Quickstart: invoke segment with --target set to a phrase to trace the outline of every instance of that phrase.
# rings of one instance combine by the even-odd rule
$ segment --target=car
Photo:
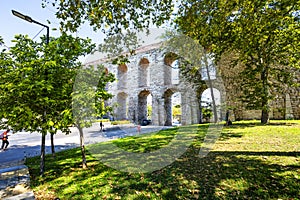
[[[141,124],[142,126],[146,126],[150,124],[151,124],[151,120],[149,119],[143,119]]]

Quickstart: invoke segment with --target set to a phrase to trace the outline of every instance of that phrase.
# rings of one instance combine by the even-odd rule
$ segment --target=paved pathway
[[[13,199],[15,200],[20,199],[27,199],[29,200],[34,199],[34,194],[29,188],[29,176],[28,169],[24,164],[25,157],[31,157],[39,155],[40,153],[41,134],[37,133],[19,132],[14,134],[10,134],[9,139],[10,144],[7,150],[0,153],[0,199],[4,199],[8,200]],[[98,122],[89,128],[84,129],[85,144],[91,144],[129,136],[151,132],[155,132],[168,127],[148,126],[141,126],[141,132],[138,132],[137,127],[133,125],[113,126],[109,124],[104,124],[105,131],[101,132]],[[77,128],[72,127],[69,136],[62,133],[56,134],[54,140],[56,152],[71,148],[78,147],[79,145],[79,136]],[[46,135],[46,153],[51,153],[51,145],[50,136]]]

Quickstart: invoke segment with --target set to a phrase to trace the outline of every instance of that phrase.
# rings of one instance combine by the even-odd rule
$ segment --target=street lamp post
[[[12,14],[22,19],[31,23],[34,23],[44,27],[47,29],[46,42],[47,45],[49,42],[49,26],[46,25],[34,20],[30,17],[14,10],[12,10]]]
[[[49,42],[49,26],[46,25],[34,20],[30,17],[14,10],[12,10],[12,14],[22,19],[31,23],[34,23],[44,27],[47,29],[46,42],[47,46]],[[40,172],[41,175],[43,175],[45,170],[45,140],[47,132],[46,130],[46,132],[42,130],[41,153]],[[43,118],[44,123],[46,123],[47,119],[47,108],[45,105],[44,109]],[[51,141],[52,151],[54,152],[53,136],[51,133]],[[47,82],[48,77],[48,73],[46,68],[45,73],[45,78]]]

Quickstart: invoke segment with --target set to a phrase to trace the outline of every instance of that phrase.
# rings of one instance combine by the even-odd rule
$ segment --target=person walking
[[[138,123],[137,128],[138,133],[141,133],[141,125],[139,124]]]
[[[10,129],[8,129],[2,133],[2,145],[1,150],[6,150],[9,144],[8,139],[8,134],[10,131]]]
[[[103,131],[104,125],[101,120],[100,122],[100,131]]]

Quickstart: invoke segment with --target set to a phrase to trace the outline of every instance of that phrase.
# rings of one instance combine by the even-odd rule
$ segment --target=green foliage
[[[96,122],[110,122],[110,119],[98,119],[100,120],[96,120]]]
[[[174,119],[175,116],[175,118],[181,115],[181,106],[180,105],[177,105],[173,106],[172,111],[172,115]]]
[[[115,120],[117,121],[112,121],[111,124],[114,125],[119,125],[126,124],[130,124],[131,122],[127,120]]]
[[[127,62],[128,62],[127,58],[129,55],[124,56],[124,52],[130,52],[130,54],[133,54],[135,49],[139,48],[140,47],[137,35],[136,36],[136,31],[127,30],[122,32],[111,35],[105,38],[103,43],[99,45],[99,51],[108,53],[107,57],[114,59],[119,56],[119,60],[113,60],[113,64],[123,64]]]
[[[204,67],[203,65],[203,61],[206,55],[205,53],[205,49],[199,44],[197,40],[191,38],[181,33],[174,31],[167,31],[163,36],[166,41],[164,44],[164,48],[167,52],[171,52],[165,55],[167,59],[174,61],[174,60],[178,59],[180,72],[183,76],[181,78],[192,84],[195,89],[198,93],[199,97],[203,91],[208,87],[203,79],[202,81],[202,76],[201,72]]]
[[[88,1],[78,0],[80,1],[67,0],[53,1],[49,0],[43,0],[43,7],[47,6],[52,3],[52,4],[57,10],[56,16],[63,21],[60,24],[62,30],[68,30],[74,32],[83,24],[87,22],[96,30],[101,30],[102,32],[111,34],[120,32],[129,28],[133,28],[137,30],[140,30],[144,28],[148,28],[150,24],[160,25],[170,18],[170,14],[173,11],[174,5],[172,0],[162,0],[158,2],[150,0],[122,1],[117,0],[107,1],[93,0]]]
[[[3,39],[1,35],[0,37],[0,46],[4,45],[3,44]]]
[[[181,108],[181,105],[179,104],[177,105],[173,106],[176,108]]]
[[[180,15],[176,21],[179,25],[180,29],[189,36],[196,39],[207,49],[211,49],[218,58],[224,51],[231,50],[241,50],[240,60],[249,60],[250,57],[260,62],[256,55],[254,58],[252,54],[266,53],[259,50],[266,50],[273,47],[275,52],[268,51],[271,55],[279,53],[274,61],[287,61],[282,59],[282,55],[295,57],[298,50],[294,47],[298,46],[296,37],[299,30],[299,14],[297,14],[299,9],[299,4],[298,0],[280,2],[276,2],[267,0],[261,1],[256,0],[254,1],[247,0],[239,1],[234,0],[229,2],[223,0],[219,1],[214,0],[212,1],[208,0],[200,1],[188,0],[180,5]],[[287,51],[292,52],[292,55],[287,55]]]
[[[41,42],[35,42],[26,36],[20,35],[15,36],[14,45],[7,50],[3,50],[0,54],[0,119],[5,119],[5,123],[0,126],[12,128],[15,132],[23,130],[31,132],[36,131],[42,133],[41,144],[41,152],[40,173],[44,174],[45,137],[47,133],[53,134],[60,130],[65,133],[70,133],[69,125],[73,123],[72,106],[72,100],[71,95],[73,91],[73,86],[77,69],[81,68],[81,64],[78,60],[78,57],[91,53],[95,46],[90,43],[90,40],[86,39],[75,38],[66,34],[62,34],[59,38],[51,38],[50,42],[43,37]],[[54,156],[54,146],[52,146],[52,152]]]
[[[205,120],[206,118],[206,121],[209,121],[213,115],[213,113],[211,109],[209,108],[202,108],[202,116]]]
[[[45,38],[40,42],[34,42],[26,36],[21,35],[15,36],[15,45],[8,50],[4,50],[0,55],[0,100],[1,104],[0,111],[0,118],[8,119],[5,126],[10,126],[16,131],[24,130],[29,131],[34,131],[55,132],[60,130],[66,133],[70,132],[69,125],[73,123],[71,108],[72,110],[72,97],[73,87],[77,70],[81,67],[81,63],[78,61],[78,57],[91,53],[95,46],[91,44],[89,39],[85,39],[75,38],[66,34],[62,34],[59,38],[51,38],[50,42],[47,46],[44,42]]]
[[[268,125],[262,125],[257,121],[241,121],[223,129],[221,136],[210,153],[204,159],[197,156],[209,124],[199,125],[196,139],[187,152],[170,165],[159,170],[149,173],[131,173],[121,172],[107,166],[96,160],[92,154],[88,154],[89,170],[80,169],[81,162],[79,158],[81,153],[79,148],[58,152],[56,160],[50,163],[45,177],[38,176],[38,158],[28,158],[25,163],[29,168],[31,179],[31,187],[35,192],[36,198],[51,199],[58,197],[62,199],[191,199],[250,199],[254,197],[258,199],[294,199],[300,196],[299,189],[299,150],[300,125],[299,121],[273,121]],[[129,137],[108,142],[114,144],[131,152],[150,152],[167,145],[174,137],[178,129],[171,129],[156,133],[148,134],[138,137]],[[107,145],[107,143],[99,143],[98,145]]]
[[[73,103],[72,107],[73,115],[73,122],[78,126],[83,127],[87,127],[91,125],[95,121],[97,117],[101,117],[113,109],[109,106],[105,105],[105,101],[112,97],[112,95],[106,91],[106,87],[109,82],[113,82],[115,79],[113,73],[108,73],[103,65],[99,65],[97,66],[87,66],[77,71],[76,79],[74,83],[73,91],[72,96]]]
[[[291,84],[295,77],[292,77],[296,68],[299,68],[299,22],[299,0],[287,1],[278,1],[258,0],[252,1],[248,0],[240,1],[235,0],[231,1],[217,0],[213,1],[209,0],[199,1],[190,0],[185,2],[180,5],[180,15],[177,19],[176,22],[183,33],[197,40],[206,49],[213,53],[218,61],[225,52],[235,52],[237,56],[233,63],[234,65],[239,62],[245,66],[245,70],[240,74],[243,78],[243,84],[241,88],[244,93],[244,100],[247,106],[252,108],[261,109],[265,114],[268,113],[269,107],[268,102],[275,96],[273,92],[274,88],[278,88],[280,81]]]
[[[113,36],[129,28],[139,31],[153,24],[159,26],[175,18],[175,29],[187,37],[191,38],[201,48],[195,49],[194,58],[199,58],[210,53],[218,62],[225,52],[235,53],[237,59],[233,59],[233,65],[240,63],[245,66],[245,70],[240,74],[244,79],[241,88],[244,94],[243,99],[249,107],[263,110],[265,120],[261,121],[265,123],[268,116],[269,102],[275,95],[274,88],[281,86],[283,82],[291,85],[295,78],[295,68],[300,68],[299,15],[300,5],[298,0],[285,1],[262,0],[234,0],[230,1],[224,0],[186,0],[176,2],[176,10],[172,0],[152,1],[144,1],[140,0],[131,2],[118,0],[108,1],[91,0],[87,2],[82,0],[75,1],[71,0],[43,0],[43,6],[50,4],[57,8],[57,17],[62,20],[61,29],[75,32],[86,20],[96,30],[100,30]],[[195,84],[199,93],[206,87],[200,77],[201,61],[193,62],[193,58],[184,58],[186,62],[181,63],[182,74],[189,80]],[[122,43],[118,48],[116,44],[105,48],[113,53],[119,52],[128,45]],[[128,40],[122,35],[113,37],[114,40]],[[193,47],[190,43],[186,45],[177,41],[176,46]],[[122,57],[120,62],[127,62],[126,58]],[[132,47],[131,39],[135,37],[130,37],[129,43]],[[189,47],[185,52],[191,52]],[[181,55],[175,52],[181,59]],[[131,48],[130,53],[135,51]]]
[[[95,116],[102,116],[108,109],[103,102],[112,96],[105,89],[107,83],[114,80],[113,74],[106,74],[104,67],[86,67],[85,70],[81,70],[82,65],[78,58],[90,53],[94,50],[95,46],[90,39],[75,38],[64,33],[58,38],[51,38],[49,44],[45,44],[45,37],[43,37],[41,43],[35,42],[28,38],[27,36],[19,35],[15,37],[15,45],[6,51],[2,51],[0,55],[0,119],[6,119],[4,126],[9,126],[15,131],[23,130],[32,132],[37,131],[42,133],[41,158],[40,173],[44,174],[45,135],[49,132],[52,134],[59,130],[65,133],[69,133],[71,124],[76,124],[80,131],[80,141],[83,145],[83,139],[82,128],[90,125],[90,120]],[[89,105],[93,110],[88,109],[83,112],[81,110]],[[90,81],[94,81],[95,85],[89,85]],[[76,90],[72,87],[76,86]]]
[[[152,109],[153,111],[152,105],[147,105],[147,118],[150,119],[151,119],[152,115]]]

